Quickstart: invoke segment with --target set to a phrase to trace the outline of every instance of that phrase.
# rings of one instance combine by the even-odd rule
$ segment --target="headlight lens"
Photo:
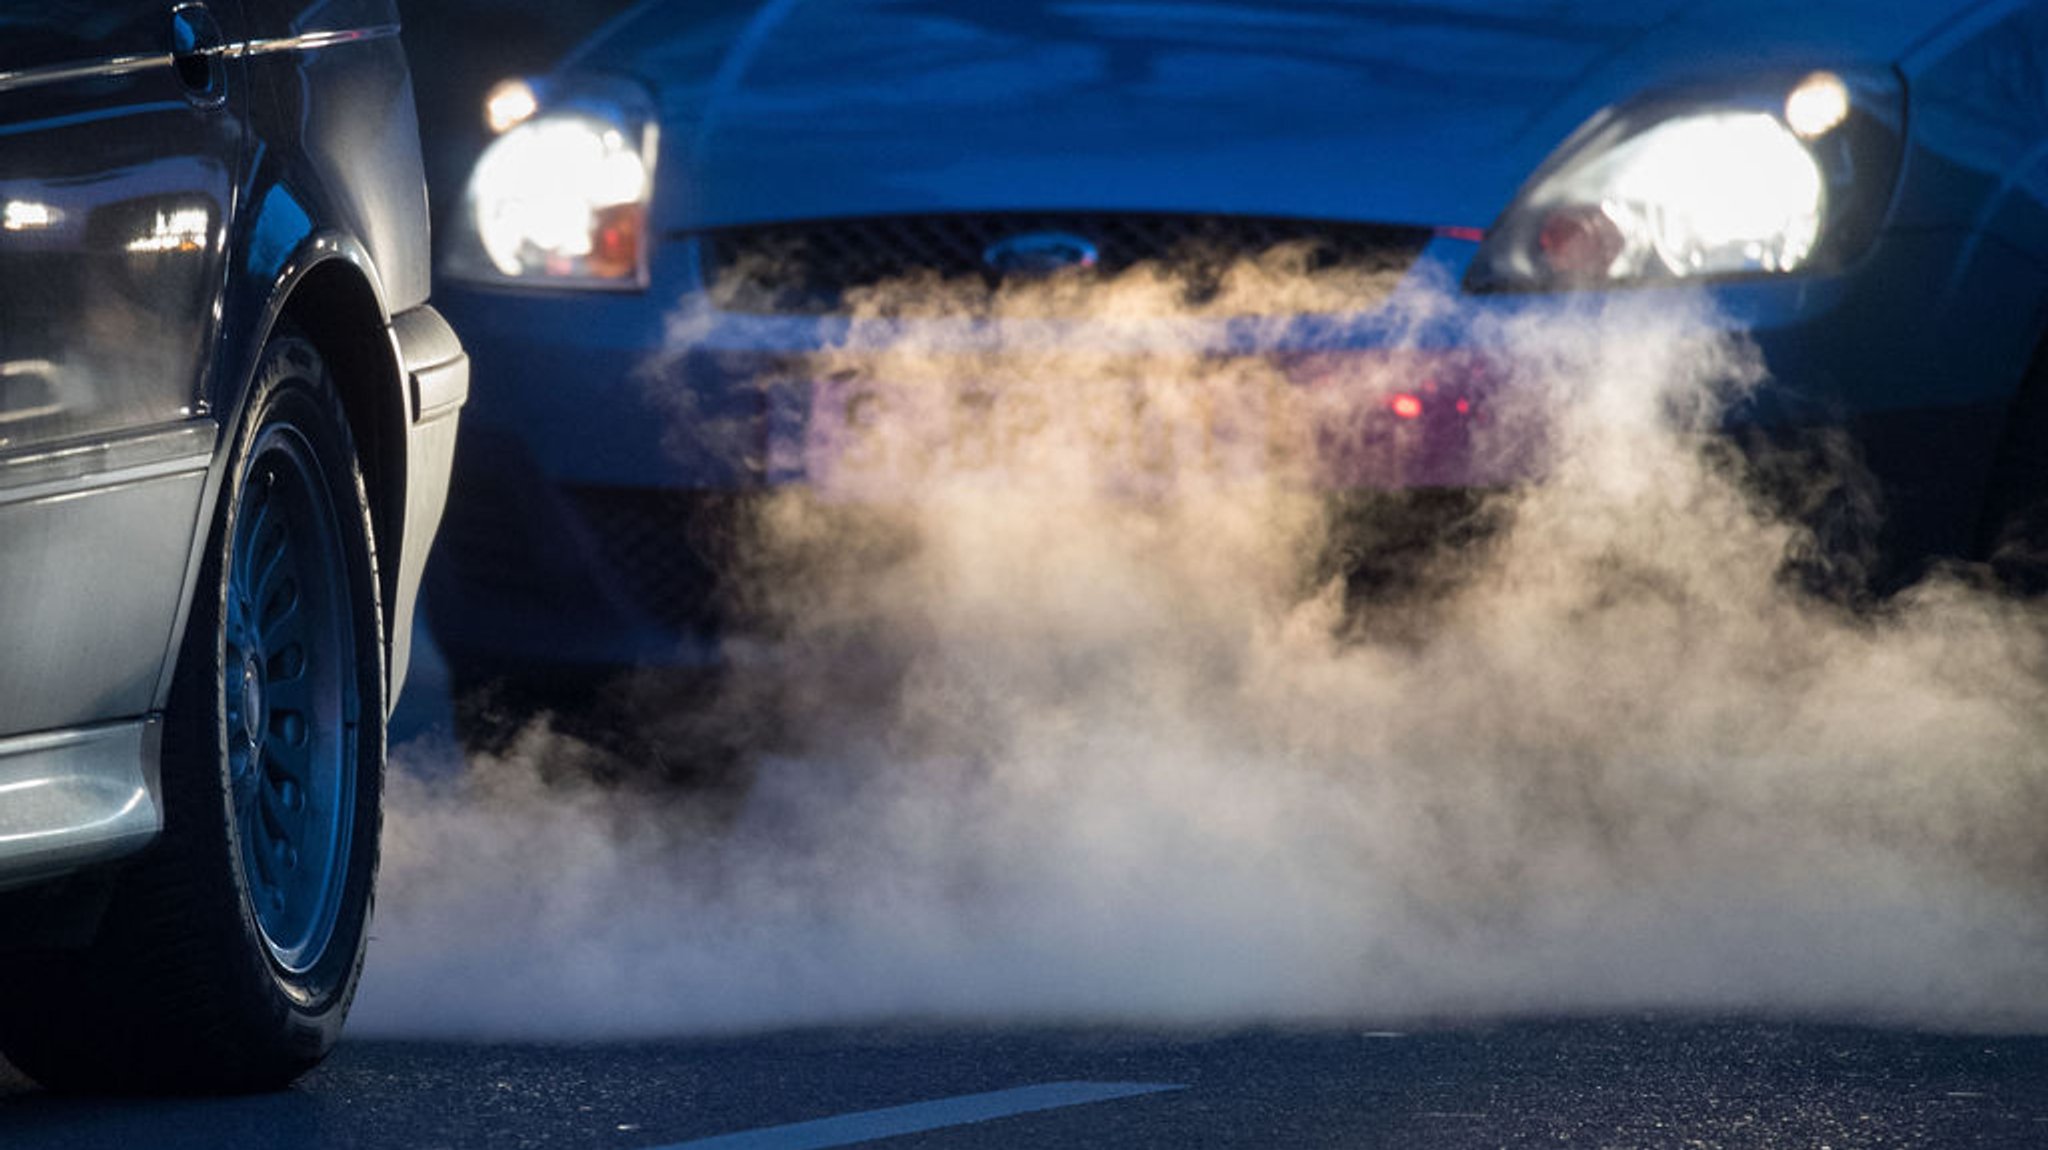
[[[652,119],[602,105],[573,104],[541,111],[510,127],[487,147],[472,172],[465,205],[467,229],[447,254],[447,270],[466,278],[565,286],[629,288],[645,286],[648,206],[652,191],[654,147]]]
[[[1619,279],[1793,270],[1807,261],[1818,235],[1826,196],[1818,166],[1792,133],[1770,116],[1755,114],[1714,114],[1669,121],[1627,141],[1595,161],[1541,188],[1528,207],[1544,216],[1537,238],[1539,254],[1551,268],[1573,277]]]
[[[1767,276],[1841,264],[1865,244],[1882,214],[1897,167],[1899,102],[1897,83],[1886,74],[1853,84],[1833,73],[1818,73],[1751,98],[1672,101],[1601,116],[1575,136],[1528,186],[1486,239],[1468,280],[1476,290],[1575,288],[1741,276]]]
[[[482,155],[472,178],[470,200],[478,237],[492,264],[506,277],[536,274],[557,278],[617,279],[631,275],[636,264],[648,175],[646,164],[620,129],[590,116],[550,115],[513,128]]]

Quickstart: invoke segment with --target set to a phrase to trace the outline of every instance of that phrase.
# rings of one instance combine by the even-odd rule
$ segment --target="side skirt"
[[[151,718],[0,739],[0,890],[21,886],[132,853],[149,844],[163,828],[159,778],[161,724]]]

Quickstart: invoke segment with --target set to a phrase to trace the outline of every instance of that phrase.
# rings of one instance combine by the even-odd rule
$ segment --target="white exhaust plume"
[[[1412,387],[1422,329],[1457,306],[1447,291],[1401,291],[1366,321],[1394,349],[1302,383],[1300,356],[1199,354],[1213,317],[1243,311],[1242,295],[1144,269],[1109,282],[991,291],[921,281],[872,293],[848,341],[798,374],[870,396],[838,395],[774,466],[804,464],[827,490],[769,500],[750,533],[750,607],[772,644],[743,651],[727,693],[755,721],[756,787],[729,824],[621,792],[541,778],[576,747],[542,727],[444,782],[394,779],[381,904],[357,1033],[571,1039],[894,1019],[1210,1024],[1262,1021],[1349,1024],[1642,1009],[1830,1017],[1940,1027],[2029,1030],[2048,1024],[2048,656],[2037,611],[1941,576],[1864,615],[1817,602],[1783,571],[1802,534],[1754,499],[1708,432],[1762,372],[1754,351],[1686,296],[1661,292],[1598,311],[1557,307],[1478,325],[1472,336],[1504,378],[1472,450],[1522,468],[1532,427],[1543,445],[1529,478],[1481,507],[1482,539],[1405,558],[1405,580],[1351,594],[1333,572],[1328,443],[1384,423],[1387,395]],[[1286,342],[1285,307],[1373,289],[1271,261],[1233,270],[1265,303],[1254,351]],[[1079,351],[1046,335],[1079,313],[1128,346]]]

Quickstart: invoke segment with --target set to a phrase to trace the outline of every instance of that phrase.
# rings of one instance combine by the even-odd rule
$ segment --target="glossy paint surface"
[[[320,330],[371,478],[387,604],[407,614],[445,488],[448,448],[467,381],[459,343],[394,337],[391,318],[410,315],[405,331],[447,331],[424,306],[428,288],[425,201],[411,91],[393,0],[55,0],[0,12],[0,653],[0,741],[12,739],[9,773],[82,796],[124,794],[154,779],[154,743],[101,755],[64,732],[143,723],[164,704],[183,620],[257,355],[281,318]],[[63,817],[108,830],[98,848],[89,830],[66,847],[73,862],[139,845],[157,810],[149,801],[98,824],[75,810]],[[438,373],[439,423],[419,419],[412,369]],[[8,795],[9,834],[31,842],[21,805]],[[14,853],[0,845],[0,882]]]
[[[171,8],[154,0],[121,0],[111,5],[56,4],[6,17],[4,69],[13,79],[0,94],[0,520],[10,577],[0,592],[0,632],[7,634],[10,657],[0,672],[0,733],[41,730],[143,713],[149,708],[183,591],[183,573],[204,491],[201,475],[213,440],[172,430],[199,419],[218,332],[228,224],[244,150],[245,93],[239,63],[222,59],[182,71],[171,53],[180,27]],[[164,445],[128,468],[97,453],[108,441]],[[77,458],[55,490],[33,482],[32,473],[52,454]]]
[[[767,219],[1013,206],[1206,211],[1486,226],[1563,136],[1602,108],[1646,91],[1753,71],[1893,62],[1970,4],[1953,2],[1704,3],[1699,0],[1516,3],[1503,0],[1226,2],[1035,0],[990,5],[948,0],[777,0],[756,4],[651,4],[573,61],[576,68],[632,74],[660,87],[670,172],[656,216],[676,228]]]
[[[226,226],[242,156],[245,95],[235,61],[209,65],[214,90],[191,86],[170,59],[173,14],[161,0],[115,0],[114,4],[42,4],[0,20],[0,69],[28,77],[0,95],[0,402],[0,452],[191,416],[217,329],[215,310],[224,267]],[[36,65],[72,65],[78,73],[35,79]],[[148,57],[158,58],[131,71],[112,71],[122,57]]]

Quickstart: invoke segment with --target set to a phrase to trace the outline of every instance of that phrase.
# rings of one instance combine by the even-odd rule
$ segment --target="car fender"
[[[372,502],[390,673],[388,699],[396,699],[409,661],[410,629],[419,580],[445,497],[457,413],[467,396],[467,359],[447,324],[425,304],[392,316],[376,265],[360,240],[334,229],[313,229],[305,212],[282,213],[307,224],[289,243],[281,242],[278,213],[257,205],[247,252],[271,266],[249,269],[269,285],[254,319],[230,327],[239,334],[220,349],[216,414],[222,430],[207,477],[200,522],[210,528],[226,481],[229,451],[246,410],[262,349],[281,325],[289,323],[312,336],[330,362],[352,424]],[[158,705],[167,700],[171,674],[209,530],[197,531],[185,575],[185,595],[157,691]],[[281,184],[267,193],[294,202]]]

